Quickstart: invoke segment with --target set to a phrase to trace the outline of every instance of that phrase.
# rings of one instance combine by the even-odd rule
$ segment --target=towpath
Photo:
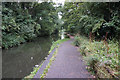
[[[93,78],[92,74],[91,76],[90,73],[86,70],[86,66],[82,60],[82,58],[79,51],[78,51],[76,47],[71,44],[73,40],[74,39],[69,40],[65,42],[64,42],[60,45],[58,49],[58,53],[57,53],[55,61],[54,60],[51,66],[48,71],[47,76],[46,74],[46,78]]]

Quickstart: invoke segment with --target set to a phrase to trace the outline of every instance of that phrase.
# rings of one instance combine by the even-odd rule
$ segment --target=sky
[[[58,3],[61,3],[63,7],[64,5],[65,0],[54,0],[52,1],[56,3],[56,6],[58,6]],[[59,19],[63,18],[62,17],[58,12]]]
[[[66,0],[52,0],[54,2],[57,4],[59,3],[63,3],[61,4],[64,5],[64,1]],[[45,1],[44,0],[40,0],[37,2],[41,3]],[[47,0],[49,1],[51,1],[49,0]]]
[[[64,5],[65,0],[51,0],[57,4],[55,6],[54,4],[55,7],[60,6],[58,4],[61,3],[63,7]],[[45,1],[44,0],[40,0],[37,2],[41,3]],[[58,12],[59,19],[63,18],[62,17]]]
[[[64,5],[64,1],[66,0],[53,0],[53,2],[58,3],[62,3],[62,5]]]

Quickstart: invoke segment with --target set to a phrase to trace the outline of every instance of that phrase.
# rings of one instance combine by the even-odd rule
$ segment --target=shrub
[[[77,37],[78,38],[73,41],[77,41],[75,40],[79,41],[80,44],[79,49],[80,53],[84,56],[85,61],[86,61],[88,66],[90,67],[89,70],[92,71],[94,72],[92,73],[96,73],[96,71],[100,71],[95,69],[99,69],[96,67],[104,68],[105,66],[109,66],[114,74],[117,75],[118,75],[118,71],[117,73],[119,61],[118,58],[119,53],[120,55],[118,48],[118,42],[110,41],[108,41],[108,45],[107,43],[106,45],[104,41],[97,41],[89,42],[89,40],[84,37],[80,36],[79,38]],[[97,66],[97,67],[95,66],[96,64]]]
[[[80,51],[82,55],[86,56],[85,49],[87,48],[84,46],[80,46]]]
[[[67,35],[65,35],[65,38],[71,38]]]
[[[75,39],[73,43],[75,46],[79,46],[80,44],[80,40],[78,36],[75,36]]]
[[[93,55],[90,55],[84,58],[87,62],[88,65],[93,68],[94,65],[98,62],[99,62],[99,57],[98,59],[99,55],[97,54]]]

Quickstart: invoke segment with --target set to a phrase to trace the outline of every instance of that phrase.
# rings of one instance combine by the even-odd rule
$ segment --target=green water
[[[19,45],[21,46],[11,48],[7,50],[3,50],[2,55],[2,75],[3,73],[2,77],[5,78],[22,78],[30,74],[30,72],[34,71],[33,70],[33,66],[34,68],[36,64],[37,65],[41,63],[48,54],[48,50],[49,51],[53,41],[56,41],[57,38],[55,37],[41,37],[39,38],[35,38],[34,41],[23,44]]]

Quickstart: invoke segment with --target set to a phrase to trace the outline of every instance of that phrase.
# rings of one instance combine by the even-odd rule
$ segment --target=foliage
[[[58,44],[60,44],[65,41],[70,40],[66,38],[67,39],[58,40],[54,42],[53,43],[50,50],[49,49],[49,53],[48,56],[50,54],[52,50],[56,48],[56,49],[51,58],[50,57],[50,61],[46,66],[44,70],[43,74],[41,74],[41,78],[44,78],[46,74],[48,71],[48,70],[50,67],[52,63],[55,59],[57,52],[57,50],[59,46]],[[28,80],[30,77],[32,79],[35,75],[39,69],[40,69],[44,62],[44,60],[41,65],[37,67],[34,67],[33,73],[32,71],[31,74],[25,77],[23,80]]]
[[[80,45],[80,41],[78,36],[75,36],[75,39],[73,43],[75,46],[79,46]]]
[[[120,12],[119,8],[120,8],[119,2],[113,3],[108,3],[102,2],[104,3],[97,2],[93,3],[89,2],[82,2],[84,3],[78,2],[65,2],[65,4],[63,8],[63,11],[60,12],[64,13],[61,15],[64,17],[62,17],[64,21],[64,24],[63,25],[66,30],[67,28],[67,31],[74,33],[78,33],[83,34],[88,36],[91,31],[95,36],[95,37],[99,38],[103,38],[103,35],[104,37],[107,31],[108,33],[108,38],[113,39],[111,38],[115,38],[118,39],[119,35],[118,37],[120,30]]]
[[[54,3],[50,2],[44,2],[40,3],[36,2],[15,2],[7,3],[9,2],[4,2],[2,5],[2,20],[3,18],[2,25],[2,39],[3,37],[2,46],[3,48],[7,48],[18,45],[27,41],[31,41],[34,37],[41,36],[50,35],[55,32],[59,28],[57,27],[59,24],[58,19],[57,8],[53,7]]]
[[[69,38],[64,38],[66,39],[58,40],[54,42],[53,43],[49,52],[49,53],[56,47],[63,42],[69,40]]]
[[[119,53],[118,47],[118,43],[114,43],[114,41],[109,41],[107,45],[104,41],[97,41],[89,42],[89,40],[81,36],[79,38],[79,42],[81,43],[79,47],[79,49],[82,55],[84,55],[84,59],[85,59],[88,65],[89,66],[90,66],[91,71],[95,71],[95,67],[94,69],[96,62],[98,66],[108,66],[113,69],[113,74],[116,74],[118,69],[119,63],[118,57]],[[108,49],[108,53],[107,51]]]
[[[46,74],[48,71],[48,70],[50,67],[52,63],[55,59],[58,49],[59,45],[60,44],[70,39],[66,38],[66,39],[58,40],[55,42],[53,42],[53,45],[52,45],[50,50],[49,53],[55,48],[56,48],[56,50],[53,55],[48,64],[44,70],[43,75],[42,73],[40,78],[45,78]]]
[[[77,34],[77,37],[76,35],[73,43],[74,45],[80,47],[78,46],[83,46],[82,43],[85,45],[86,44],[88,39],[86,37],[82,36],[80,38]]]
[[[25,78],[21,80],[30,80],[30,77],[32,79],[35,75],[39,69],[40,69],[43,64],[43,63],[37,67],[34,67],[33,73],[32,71],[31,74],[25,77],[23,77]]]
[[[52,63],[55,59],[57,52],[58,49],[56,49],[56,50],[52,56],[52,57],[49,62],[45,69],[44,70],[43,75],[42,73],[40,78],[45,78],[46,74],[47,74],[48,70],[50,67]]]
[[[8,35],[4,36],[2,40],[3,40],[2,45],[4,48],[13,47],[11,46],[21,45],[19,44],[25,42],[25,39],[22,37],[18,35],[13,34],[15,35],[11,34],[6,34]]]

